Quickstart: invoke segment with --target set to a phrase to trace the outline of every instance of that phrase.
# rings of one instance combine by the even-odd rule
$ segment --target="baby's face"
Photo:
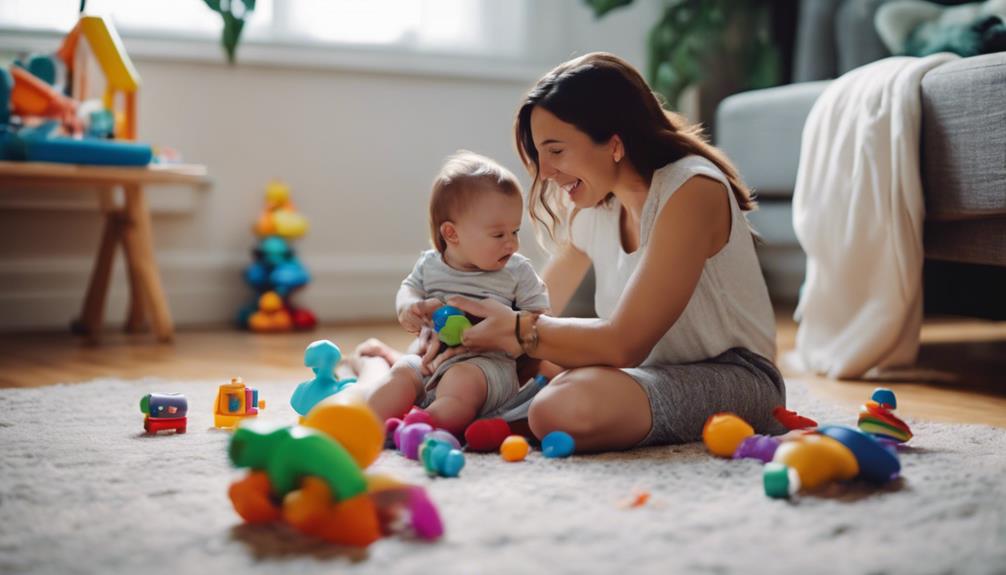
[[[513,254],[519,250],[518,232],[522,221],[522,198],[518,195],[505,195],[501,193],[488,193],[480,196],[455,222],[458,238],[457,253],[465,263],[486,271],[493,271],[502,269]]]

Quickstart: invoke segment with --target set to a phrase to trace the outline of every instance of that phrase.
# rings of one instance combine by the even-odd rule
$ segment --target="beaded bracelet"
[[[515,322],[515,336],[525,354],[530,354],[537,348],[539,341],[539,336],[537,328],[537,320],[540,314],[519,311],[516,315]],[[526,314],[532,316],[531,331],[530,337],[526,340],[521,336],[520,329],[520,320],[521,314]]]

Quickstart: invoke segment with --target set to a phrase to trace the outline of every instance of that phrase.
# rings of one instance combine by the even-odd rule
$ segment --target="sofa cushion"
[[[813,104],[831,81],[821,81],[794,84],[736,94],[723,100],[717,109],[715,144],[727,154],[739,169],[742,179],[761,197],[791,197],[796,180],[803,126]]]
[[[1006,214],[1006,52],[963,59],[943,65],[929,72],[922,80],[922,168],[928,220],[946,220]]]

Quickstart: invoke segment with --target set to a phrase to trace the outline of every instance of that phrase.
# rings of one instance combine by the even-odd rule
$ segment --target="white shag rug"
[[[821,494],[788,501],[770,499],[763,495],[759,462],[715,459],[699,443],[548,461],[535,451],[522,463],[506,463],[496,455],[469,455],[460,479],[428,479],[419,465],[387,450],[372,467],[426,487],[446,520],[446,537],[434,544],[396,537],[381,539],[366,550],[338,548],[303,537],[281,526],[243,526],[226,496],[228,484],[245,473],[230,468],[225,454],[229,433],[211,429],[211,408],[218,382],[103,381],[0,392],[0,573],[201,574],[253,575],[259,573],[379,573],[383,574],[520,573],[1006,573],[1006,429],[920,422],[901,412],[917,434],[901,457],[904,478],[881,490],[862,485],[834,486]],[[189,400],[188,434],[144,436],[138,401],[147,392],[182,392]],[[800,381],[789,381],[789,406],[821,422],[854,424],[856,414],[812,399]],[[282,422],[295,420],[287,401],[297,382],[257,384],[268,405],[260,417]],[[651,494],[640,508],[624,505],[638,490]]]

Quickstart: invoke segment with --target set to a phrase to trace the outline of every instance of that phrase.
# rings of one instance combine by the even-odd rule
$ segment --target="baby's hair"
[[[478,195],[488,192],[495,192],[510,196],[522,197],[521,185],[512,173],[490,158],[465,150],[460,150],[447,158],[433,182],[429,208],[431,239],[433,246],[442,254],[446,249],[446,243],[440,231],[441,223],[457,219]]]

